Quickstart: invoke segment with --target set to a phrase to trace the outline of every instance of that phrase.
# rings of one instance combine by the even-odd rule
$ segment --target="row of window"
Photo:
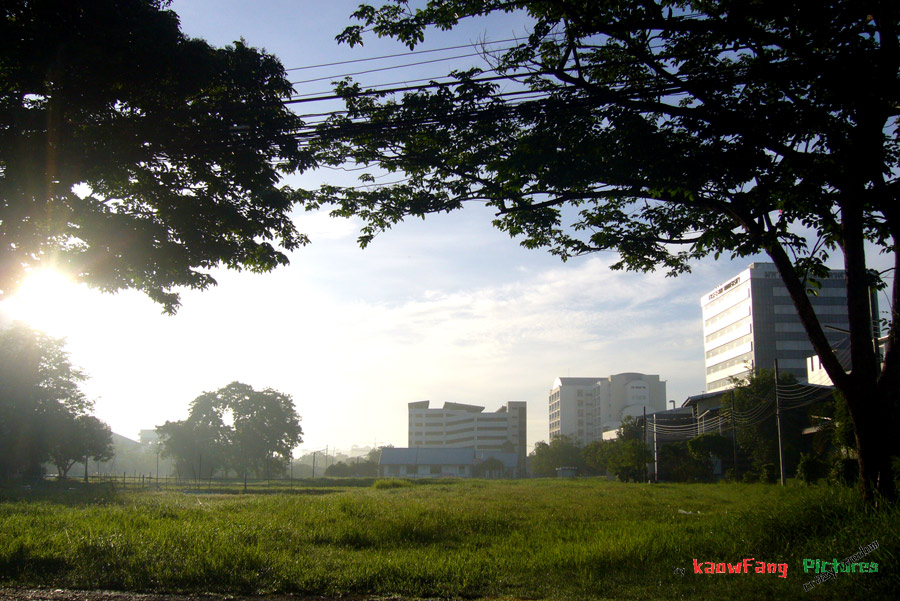
[[[704,324],[707,328],[712,325],[733,316],[742,315],[751,315],[751,307],[750,303],[740,303],[710,318],[705,320]]]
[[[747,316],[725,327],[710,334],[705,337],[705,342],[709,343],[736,330],[750,324],[751,331],[752,333],[752,325],[750,316]]]
[[[706,373],[709,375],[728,368],[746,363],[752,360],[753,354],[752,352],[748,352],[734,358],[717,364],[707,368]]]
[[[733,378],[740,380],[746,379],[751,372],[746,371],[733,376],[712,381],[707,384],[707,392],[713,392],[721,388],[725,388],[731,385],[732,379]]]
[[[746,344],[752,342],[753,334],[747,334],[730,342],[715,348],[705,353],[706,359],[709,359]]]

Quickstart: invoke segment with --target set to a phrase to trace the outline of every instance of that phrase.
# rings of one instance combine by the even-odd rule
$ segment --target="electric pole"
[[[780,468],[780,482],[783,487],[785,484],[785,478],[783,462],[783,452],[782,431],[780,415],[780,403],[778,391],[778,382],[779,378],[778,367],[778,363],[776,358],[775,363],[775,371],[774,375],[775,379],[775,391],[776,413],[776,419],[778,439],[779,464]]]

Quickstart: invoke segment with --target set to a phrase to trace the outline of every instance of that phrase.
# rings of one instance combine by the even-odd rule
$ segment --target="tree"
[[[306,164],[298,139],[293,133],[302,123],[282,102],[293,90],[277,58],[239,42],[222,49],[183,35],[167,0],[12,0],[0,9],[0,278],[0,298],[14,288],[29,270],[48,265],[102,290],[140,289],[172,313],[180,302],[172,287],[206,288],[216,282],[207,270],[218,265],[264,272],[288,261],[284,252],[307,242],[292,224],[289,213],[295,199],[290,189],[277,186],[280,174],[301,169]]]
[[[219,468],[224,472],[233,469],[245,477],[252,471],[258,478],[283,472],[288,463],[293,449],[301,442],[302,428],[291,397],[269,388],[257,392],[251,386],[238,382],[234,382],[216,391],[203,393],[192,401],[187,420],[166,423],[157,427],[166,456],[174,457],[179,470],[184,470],[196,477],[210,478]]]
[[[299,417],[295,410],[292,397],[269,388],[257,391],[245,384],[234,382],[217,392],[218,399],[232,410],[234,423],[233,450],[236,454],[234,464],[241,472],[253,471],[258,475],[267,476],[284,471],[293,450],[302,440],[302,430]]]
[[[707,256],[768,254],[776,266],[814,348],[833,383],[845,396],[854,427],[864,499],[896,498],[889,457],[899,449],[889,426],[897,421],[900,374],[898,319],[891,319],[882,369],[873,350],[869,290],[885,285],[866,263],[866,244],[892,255],[896,270],[900,240],[898,109],[900,102],[900,3],[878,0],[865,4],[842,1],[808,4],[777,2],[596,2],[525,0],[433,0],[413,11],[405,0],[394,0],[379,8],[363,5],[352,15],[359,21],[337,37],[342,42],[361,45],[363,31],[396,38],[414,49],[430,25],[449,30],[462,19],[497,12],[524,11],[533,25],[531,34],[508,50],[485,54],[493,70],[453,72],[451,82],[418,87],[399,98],[345,81],[336,88],[346,101],[347,114],[334,116],[316,130],[323,163],[354,162],[407,176],[391,185],[344,188],[326,186],[308,196],[310,206],[335,206],[334,214],[362,218],[361,245],[408,216],[455,210],[474,200],[496,209],[495,225],[530,247],[544,247],[563,258],[604,250],[619,251],[615,268],[642,271],[664,268],[671,276],[689,271],[691,262]],[[841,253],[846,273],[852,370],[845,372],[827,340],[809,300],[831,254]],[[891,307],[900,307],[900,280],[894,278]],[[375,182],[368,171],[360,179]]]
[[[736,387],[734,393],[734,406],[739,415],[755,414],[753,422],[736,429],[737,443],[741,449],[749,458],[755,471],[759,471],[766,465],[774,466],[776,473],[779,469],[779,455],[778,430],[775,413],[775,375],[773,370],[757,370],[741,385]],[[789,476],[794,473],[802,453],[808,449],[801,431],[810,424],[807,412],[799,409],[781,410],[781,428],[785,475]],[[792,374],[779,373],[779,385],[784,386],[797,383]],[[731,410],[731,397],[727,394],[723,399],[723,408]],[[720,440],[720,452],[727,455],[727,445]]]
[[[594,475],[606,475],[609,470],[610,461],[616,449],[615,441],[596,440],[591,442],[583,448],[582,453],[583,459],[588,472]]]
[[[572,439],[566,436],[558,436],[551,439],[549,444],[543,441],[537,442],[529,456],[531,460],[531,470],[534,475],[540,477],[555,477],[557,467],[573,467],[582,472],[585,467],[581,451]]]
[[[378,464],[368,459],[360,462],[357,457],[357,461],[350,461],[346,463],[342,461],[329,465],[323,474],[327,477],[350,477],[369,478],[378,476]]]
[[[220,427],[216,424],[189,418],[185,420],[174,422],[169,421],[156,428],[162,448],[161,455],[174,459],[176,473],[183,477],[190,477],[196,479],[210,479],[217,471],[226,469],[228,450],[224,424]]]
[[[712,462],[713,458],[718,458],[722,463],[724,469],[728,469],[727,465],[735,469],[734,462],[734,446],[732,440],[728,437],[716,433],[708,432],[687,441],[687,448],[691,456],[708,468],[709,475],[712,476],[713,470]]]
[[[618,437],[613,441],[614,447],[608,458],[608,469],[616,475],[618,479],[624,482],[632,481],[637,482],[646,481],[647,464],[653,461],[653,455],[644,440],[642,428],[632,416],[626,415],[618,431]]]
[[[495,457],[488,457],[488,458],[476,464],[473,469],[473,476],[481,478],[490,478],[503,477],[506,471],[504,463],[499,459]]]
[[[7,329],[0,329],[0,477],[8,477],[19,474],[36,475],[42,473],[42,464],[49,459],[51,446],[58,443],[60,438],[69,436],[76,427],[76,418],[86,417],[93,405],[78,387],[87,377],[83,371],[71,364],[63,339],[53,338],[17,322]]]
[[[660,446],[658,450],[659,461],[658,472],[658,478],[662,481],[683,482],[708,481],[712,479],[712,470],[708,458],[702,460],[697,458],[689,449],[688,443],[684,441],[675,441]]]
[[[60,412],[51,419],[51,431],[53,435],[49,447],[49,457],[56,467],[60,478],[65,478],[68,472],[75,463],[91,458],[95,461],[107,461],[114,456],[112,433],[108,425],[92,415],[76,415],[66,412]]]

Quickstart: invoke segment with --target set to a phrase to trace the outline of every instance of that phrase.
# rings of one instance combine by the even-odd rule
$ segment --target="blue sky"
[[[186,417],[190,400],[237,379],[258,388],[272,387],[293,396],[306,431],[300,452],[359,444],[407,444],[407,403],[423,399],[481,404],[493,411],[509,400],[528,401],[528,446],[548,438],[547,394],[556,376],[602,376],[628,371],[658,374],[668,382],[668,398],[680,401],[704,390],[699,297],[753,260],[699,262],[693,273],[673,280],[660,273],[636,274],[609,271],[616,256],[604,253],[562,262],[543,251],[527,250],[490,225],[492,212],[475,205],[463,211],[400,224],[361,251],[356,243],[359,223],[318,214],[297,213],[297,223],[313,243],[291,255],[291,266],[263,275],[217,271],[218,286],[206,292],[184,292],[182,308],[174,318],[160,315],[159,307],[135,292],[106,295],[62,283],[52,298],[34,296],[26,303],[7,300],[0,309],[9,316],[23,316],[57,336],[66,336],[73,360],[93,377],[84,388],[96,401],[96,414],[124,436],[136,437],[139,430]],[[287,68],[403,52],[405,47],[390,40],[368,40],[364,48],[351,49],[334,41],[358,2],[255,2],[186,0],[173,2],[186,33],[221,46],[241,38],[278,56]],[[523,34],[526,23],[513,14],[434,34],[422,48],[438,48]],[[348,183],[353,174],[325,171],[291,177],[289,184]],[[401,74],[379,75],[369,83],[438,76],[448,68],[439,63]],[[320,75],[334,75],[359,66],[325,68]],[[298,93],[328,90],[326,82],[299,89]]]

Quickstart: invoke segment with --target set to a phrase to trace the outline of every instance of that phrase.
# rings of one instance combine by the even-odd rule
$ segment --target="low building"
[[[422,478],[459,477],[463,478],[476,477],[494,478],[499,477],[515,477],[518,467],[518,456],[514,453],[477,451],[472,448],[432,448],[413,447],[409,448],[383,448],[379,461],[379,476],[384,477]]]
[[[409,447],[431,449],[467,449],[495,454],[500,453],[513,453],[517,458],[517,469],[520,476],[524,471],[526,448],[526,403],[521,401],[510,401],[494,412],[485,412],[484,407],[466,404],[447,402],[440,408],[430,408],[430,400],[409,403]]]

